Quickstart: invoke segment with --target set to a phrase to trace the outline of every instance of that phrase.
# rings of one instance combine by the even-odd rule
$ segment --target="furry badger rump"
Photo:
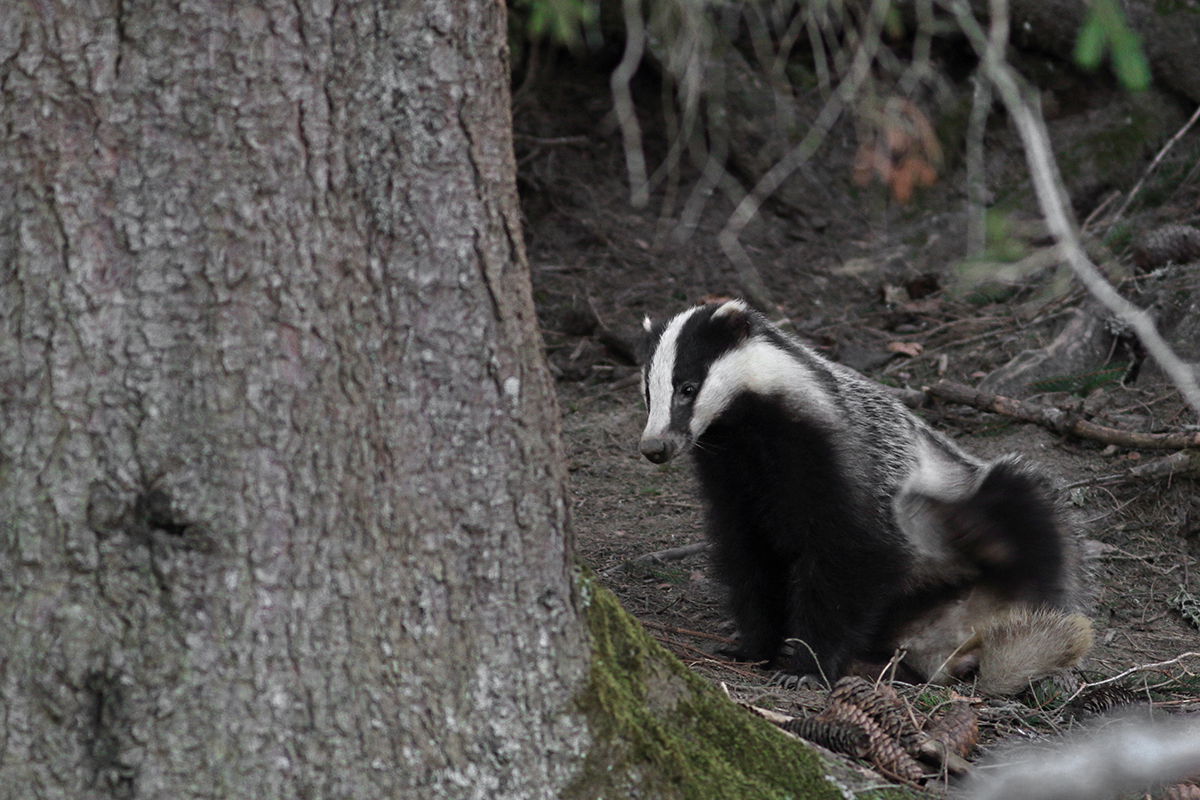
[[[918,681],[943,681],[977,675],[982,692],[1012,694],[1034,679],[1076,664],[1091,645],[1079,549],[1046,479],[1014,457],[985,462],[968,454],[913,415],[881,387],[848,368],[825,359],[787,335],[740,300],[692,308],[663,323],[647,326],[643,387],[649,415],[639,449],[653,463],[665,463],[681,452],[692,451],[705,501],[715,570],[726,589],[740,639],[735,657],[770,662],[796,676],[823,676],[832,682],[856,660],[886,661],[897,648],[907,651],[902,664]]]

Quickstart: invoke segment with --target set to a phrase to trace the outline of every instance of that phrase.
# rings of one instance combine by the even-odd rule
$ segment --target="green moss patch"
[[[667,652],[622,608],[614,596],[587,577],[581,578],[592,651],[590,683],[577,702],[590,721],[595,740],[583,773],[563,796],[569,798],[720,798],[724,800],[784,798],[843,798],[838,786],[828,778],[815,751],[737,706]]]

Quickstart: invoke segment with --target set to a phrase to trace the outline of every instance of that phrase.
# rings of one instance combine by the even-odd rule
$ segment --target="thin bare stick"
[[[712,641],[731,646],[738,644],[734,640],[724,637],[704,632],[675,627],[651,620],[639,620],[643,626],[648,628],[678,635],[683,635]]]
[[[809,34],[810,46],[812,50],[818,86],[823,97],[828,97],[831,90],[831,82],[825,43],[820,24],[816,17],[817,9],[821,9],[821,13],[825,14],[825,5],[818,3],[808,3],[805,9],[805,24]]]
[[[1193,472],[1200,476],[1200,455],[1190,450],[1180,450],[1172,455],[1130,468],[1121,473],[1091,478],[1071,484],[1065,487],[1067,489],[1151,478],[1172,477],[1173,475]],[[1196,466],[1191,465],[1194,458]]]
[[[641,133],[633,103],[630,82],[641,61],[646,42],[645,25],[639,0],[624,0],[623,8],[626,31],[626,47],[621,61],[611,76],[611,86],[617,118],[622,132],[631,192],[631,204],[636,208],[644,207],[649,200],[649,193],[645,157],[641,143]]]
[[[832,684],[825,672],[813,648],[805,640],[797,638],[787,638],[784,643],[795,645],[803,645],[816,665],[822,682],[825,687],[831,688]],[[796,676],[801,678],[801,682],[804,677]]]
[[[686,241],[698,224],[704,207],[716,188],[725,184],[725,192],[740,191],[740,186],[727,172],[725,167],[729,152],[729,136],[728,125],[719,119],[725,115],[725,94],[726,70],[719,60],[714,59],[714,63],[708,67],[706,93],[708,100],[705,110],[708,117],[707,133],[698,126],[691,126],[688,130],[688,148],[696,165],[702,164],[700,177],[686,202],[674,234],[677,244]],[[735,203],[740,201],[741,196],[731,198]]]
[[[923,79],[934,74],[931,55],[935,24],[935,20],[932,0],[917,0],[915,7],[917,25],[914,34],[911,63],[917,68],[907,72],[902,78],[899,85],[901,93],[906,96],[912,93]]]
[[[1119,190],[1114,190],[1090,213],[1083,223],[1082,228],[1087,231],[1090,228],[1092,223],[1098,219],[1104,211],[1120,194]]]
[[[1149,176],[1154,170],[1166,154],[1178,141],[1200,118],[1200,107],[1198,107],[1191,117],[1162,148],[1131,191],[1124,202],[1108,223],[1110,227],[1117,222],[1127,209]]]
[[[1137,673],[1157,670],[1167,667],[1176,665],[1189,658],[1200,658],[1200,652],[1188,651],[1172,659],[1160,662],[1133,667],[1111,677],[1096,682],[1084,683],[1068,698],[1067,703],[1079,696],[1084,691],[1112,684]]]
[[[709,546],[708,542],[700,542],[645,554],[628,561],[624,561],[604,570],[599,573],[600,577],[607,578],[621,571],[630,563],[641,565],[657,564],[680,560],[704,551]]]

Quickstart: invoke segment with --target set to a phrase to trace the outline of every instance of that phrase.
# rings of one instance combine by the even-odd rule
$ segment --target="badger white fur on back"
[[[654,326],[647,319],[643,385],[649,415],[639,449],[653,463],[663,463],[690,450],[708,508],[708,526],[717,576],[726,587],[740,639],[736,657],[770,662],[796,676],[821,675],[832,682],[855,660],[885,661],[897,647],[907,650],[904,664],[920,680],[943,680],[978,673],[982,691],[1012,693],[1032,679],[1077,663],[1091,644],[1091,625],[1082,614],[1084,592],[1075,538],[1065,526],[1047,480],[1013,457],[984,463],[920,421],[879,386],[850,369],[828,361],[779,330],[740,300],[695,307]]]

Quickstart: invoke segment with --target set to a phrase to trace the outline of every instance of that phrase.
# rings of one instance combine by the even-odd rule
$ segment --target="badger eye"
[[[692,383],[686,383],[679,386],[678,393],[684,398],[691,398],[695,396],[698,387]]]

